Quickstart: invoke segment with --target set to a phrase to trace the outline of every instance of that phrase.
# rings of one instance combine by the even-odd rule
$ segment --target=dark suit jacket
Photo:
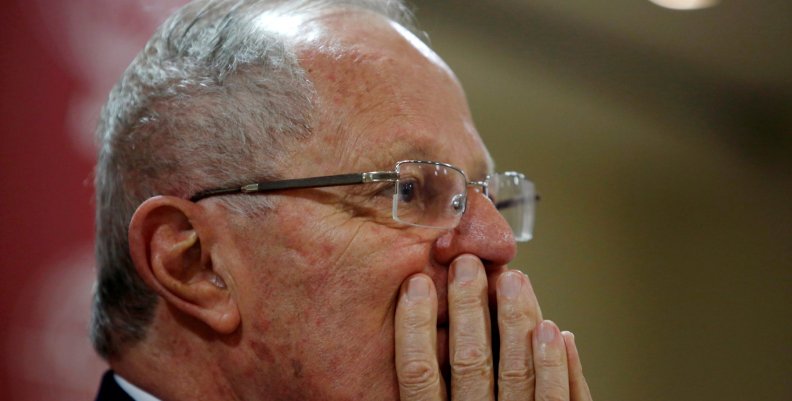
[[[99,390],[96,397],[95,401],[135,401],[120,387],[119,387],[113,376],[114,375],[113,371],[107,371],[103,376]]]

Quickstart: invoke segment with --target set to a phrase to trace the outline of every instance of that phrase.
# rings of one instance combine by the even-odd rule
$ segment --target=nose
[[[449,265],[458,256],[465,253],[469,253],[475,255],[481,259],[485,267],[496,267],[508,264],[516,254],[516,244],[512,230],[507,222],[487,197],[477,188],[469,188],[466,210],[456,228],[441,235],[434,243],[434,256],[437,262],[443,265]]]

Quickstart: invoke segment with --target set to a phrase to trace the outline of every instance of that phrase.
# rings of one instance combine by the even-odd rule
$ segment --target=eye
[[[399,182],[399,189],[398,193],[400,202],[408,203],[413,201],[416,195],[417,185],[416,181],[412,180]]]

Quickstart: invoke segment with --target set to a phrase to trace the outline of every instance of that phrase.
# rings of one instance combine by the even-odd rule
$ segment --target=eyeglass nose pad
[[[456,215],[460,215],[464,213],[466,208],[466,203],[467,197],[463,194],[457,194],[452,197],[451,205],[456,214]]]

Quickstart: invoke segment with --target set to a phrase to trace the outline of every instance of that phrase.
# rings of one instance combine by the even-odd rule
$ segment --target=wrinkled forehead
[[[313,140],[321,143],[314,148],[334,151],[335,162],[348,169],[380,168],[403,159],[431,159],[459,165],[472,177],[485,175],[493,169],[489,156],[472,122],[464,92],[449,67],[427,46],[406,29],[377,15],[365,12],[329,14],[315,21],[324,32],[301,47],[297,56],[314,84],[318,97],[318,119]]]

